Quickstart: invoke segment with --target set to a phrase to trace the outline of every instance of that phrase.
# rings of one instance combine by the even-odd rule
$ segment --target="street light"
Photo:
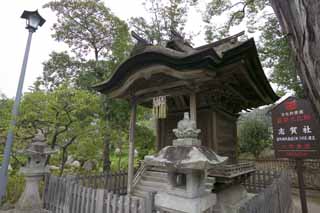
[[[35,11],[24,11],[20,18],[26,19],[26,28],[29,32],[25,51],[21,71],[18,86],[16,94],[15,100],[12,111],[12,115],[11,122],[8,131],[8,133],[4,153],[2,164],[0,172],[0,201],[1,201],[6,192],[7,180],[8,167],[9,163],[11,150],[13,142],[13,131],[16,124],[16,118],[18,114],[19,110],[20,98],[21,100],[23,86],[25,75],[27,64],[29,53],[31,43],[32,35],[37,29],[37,28],[45,23],[45,19],[41,17],[37,10]]]
[[[21,18],[26,19],[26,29],[28,29],[30,31],[35,32],[37,30],[38,26],[42,26],[45,22],[45,20],[38,12],[38,10],[34,11],[24,11],[22,15],[21,14]]]

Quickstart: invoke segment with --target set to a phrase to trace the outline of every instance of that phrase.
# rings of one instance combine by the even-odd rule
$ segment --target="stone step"
[[[151,176],[143,175],[141,179],[139,180],[143,180],[153,182],[166,183],[168,182],[167,178],[161,177]]]
[[[212,193],[212,189],[209,189],[207,188],[203,191],[207,192]]]
[[[146,171],[143,175],[144,176],[148,176],[157,177],[166,178],[168,177],[168,173],[156,171],[148,171],[150,170]]]
[[[206,180],[206,182],[215,183],[215,178],[213,177],[207,177]]]
[[[135,189],[132,194],[134,195],[132,196],[136,196],[142,198],[146,198],[148,194],[148,192],[137,189]]]
[[[167,173],[167,169],[165,168],[153,167],[149,167],[148,170],[151,171],[162,172]]]
[[[147,186],[139,184],[134,188],[141,191],[150,192],[152,192],[162,190],[165,188],[160,188],[149,186]]]
[[[204,184],[206,188],[207,187],[211,187],[211,189],[214,185],[214,184],[209,182],[208,184],[208,182]]]
[[[167,186],[166,182],[159,182],[151,181],[147,179],[148,180],[144,179],[141,179],[139,185],[147,186],[157,188],[163,188]]]

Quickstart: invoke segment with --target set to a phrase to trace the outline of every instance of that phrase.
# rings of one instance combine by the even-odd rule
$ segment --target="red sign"
[[[320,158],[320,126],[311,107],[310,103],[304,99],[297,99],[293,97],[289,97],[284,101],[276,106],[272,111],[273,141],[275,152],[277,158]]]
[[[293,101],[286,101],[285,104],[285,109],[289,111],[291,110],[295,110],[297,107],[297,105],[296,100],[291,100]]]

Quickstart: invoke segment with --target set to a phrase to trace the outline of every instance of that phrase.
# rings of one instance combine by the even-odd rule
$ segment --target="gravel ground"
[[[308,213],[320,213],[320,196],[311,196],[313,197],[308,196],[307,199]],[[293,213],[301,213],[301,210],[300,197],[296,195],[293,195],[293,199],[295,207],[296,207]]]

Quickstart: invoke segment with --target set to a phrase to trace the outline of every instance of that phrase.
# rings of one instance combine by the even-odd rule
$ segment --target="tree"
[[[28,143],[38,129],[44,133],[48,141],[48,144],[54,149],[59,148],[61,152],[60,163],[60,175],[62,175],[68,155],[68,151],[69,147],[78,141],[89,140],[87,139],[97,137],[97,129],[99,129],[97,123],[99,119],[99,98],[95,95],[87,91],[69,88],[64,85],[51,92],[45,93],[41,91],[28,93],[24,95],[21,105],[21,114],[19,117],[18,124],[17,139],[19,142],[14,144],[20,145]],[[49,157],[47,161],[48,163],[50,158]]]
[[[261,17],[265,17],[273,14],[269,12],[268,7],[270,7],[268,0],[211,0],[207,5],[206,9],[203,15],[203,21],[207,24],[205,28],[206,39],[209,41],[216,39],[220,39],[221,37],[225,37],[229,35],[230,31],[233,26],[246,24],[245,21],[247,22],[247,26],[250,32],[256,30],[257,22],[260,21]],[[226,17],[226,21],[222,23],[215,22],[216,19],[222,16]]]
[[[240,122],[238,132],[239,139],[240,145],[240,150],[243,152],[248,152],[254,155],[255,158],[259,158],[260,155],[263,150],[271,145],[271,133],[269,129],[269,127],[267,123],[259,119],[255,118],[250,118],[252,119],[245,119],[244,121]]]
[[[114,46],[118,46],[116,42],[127,41],[128,43],[128,34],[122,33],[126,31],[126,24],[111,13],[110,9],[105,6],[100,0],[79,1],[61,0],[59,1],[53,1],[44,5],[45,8],[49,8],[55,12],[57,16],[57,22],[53,26],[54,33],[52,37],[58,41],[63,41],[71,47],[74,52],[80,59],[93,53],[94,59],[98,62],[100,57],[107,58],[113,56],[112,50]],[[121,38],[117,37],[121,35]]]
[[[82,69],[76,79],[86,83],[91,82],[90,86],[95,82],[100,82],[108,78],[117,65],[127,56],[130,45],[130,38],[126,23],[122,21],[111,13],[111,12],[100,0],[78,1],[61,0],[50,2],[44,6],[52,9],[57,15],[58,19],[57,23],[53,26],[54,32],[53,37],[59,41],[63,41],[70,46],[79,60],[84,61]],[[109,150],[109,121],[111,104],[109,99],[101,96],[101,105],[103,109],[105,120],[105,131],[104,162],[104,170],[110,169]],[[90,54],[93,55],[93,60],[86,59]],[[83,72],[86,71],[91,70],[91,72]]]
[[[297,69],[307,95],[313,104],[314,107],[320,115],[320,75],[319,54],[318,50],[320,46],[319,21],[320,15],[319,11],[320,5],[320,1],[303,0],[299,1],[281,0],[270,0],[273,8],[277,16],[285,35],[287,35],[294,58],[296,69]]]
[[[259,46],[260,46],[259,51],[264,67],[273,70],[269,78],[271,82],[277,84],[278,86],[277,92],[284,95],[288,91],[294,91],[297,97],[304,97],[303,91],[302,84],[300,79],[295,68],[293,58],[288,44],[287,37],[284,36],[280,29],[279,23],[275,16],[270,16],[266,18],[266,22],[259,30],[262,32],[260,37]]]
[[[303,91],[300,79],[295,68],[292,64],[293,59],[288,47],[287,37],[281,32],[279,24],[268,0],[235,0],[231,1],[227,0],[211,0],[204,14],[204,21],[207,23],[205,32],[207,41],[211,41],[223,37],[228,36],[234,26],[245,26],[250,34],[259,31],[261,34],[258,44],[259,48],[258,50],[262,57],[261,57],[264,67],[271,70],[270,81],[278,85],[278,92],[281,96],[286,91],[290,90],[295,92],[297,96],[302,96]],[[217,16],[222,16],[227,17],[227,21],[221,24],[216,23]]]
[[[58,53],[59,52],[53,52],[49,55],[50,59],[44,62],[43,63],[43,71],[42,76],[38,77],[34,84],[34,90],[39,91],[43,89],[47,91],[52,91],[57,88],[64,84],[67,84],[76,88],[79,87],[77,80],[80,70],[81,66],[81,62],[77,61],[74,57],[71,57],[66,51]]]
[[[144,17],[139,17],[131,18],[130,24],[134,31],[147,40],[153,44],[162,44],[171,38],[171,33],[173,30],[180,33],[184,36],[184,31],[187,20],[188,11],[191,6],[197,3],[197,0],[170,0],[166,1],[156,0],[147,0],[143,3],[147,12],[150,16],[150,21],[147,21]]]
[[[7,132],[9,125],[11,117],[11,112],[13,104],[13,100],[12,99],[8,99],[5,95],[1,93],[0,96],[0,144],[4,145],[6,142]]]

